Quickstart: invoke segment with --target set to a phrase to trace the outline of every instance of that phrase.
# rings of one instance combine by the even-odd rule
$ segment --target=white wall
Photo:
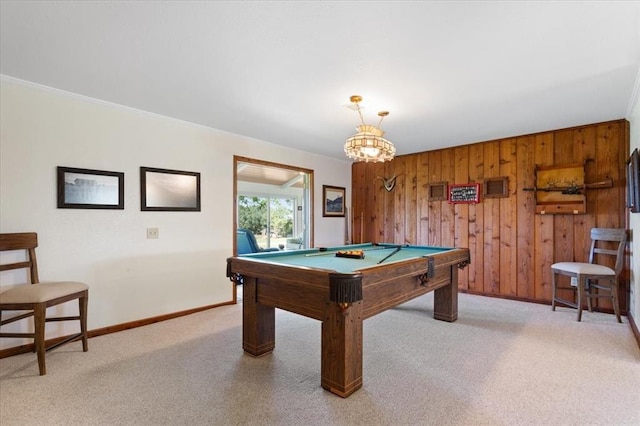
[[[640,213],[630,213],[630,221],[629,226],[631,230],[632,240],[630,245],[631,251],[631,284],[630,307],[630,314],[633,318],[636,324],[640,327]],[[640,103],[638,99],[640,91],[636,91],[635,106],[632,110],[631,116],[627,117],[630,123],[630,153],[636,148],[640,151]]]
[[[322,217],[322,184],[347,187],[347,194],[351,193],[351,163],[282,147],[272,144],[31,84],[2,76],[0,97],[0,233],[34,231],[39,235],[38,259],[41,280],[79,280],[90,284],[89,330],[232,300],[232,285],[226,277],[226,258],[231,255],[233,238],[233,155],[293,165],[314,170],[314,225],[316,246],[340,244],[344,241],[344,220]],[[56,170],[58,166],[125,172],[125,210],[56,209]],[[139,170],[141,166],[201,172],[202,212],[140,212]],[[50,324],[49,337],[69,333],[70,325]],[[146,227],[159,227],[160,239],[146,240]],[[23,342],[3,339],[0,348]],[[1,278],[0,287],[10,285],[9,278]],[[68,313],[76,310],[71,305],[64,308]]]

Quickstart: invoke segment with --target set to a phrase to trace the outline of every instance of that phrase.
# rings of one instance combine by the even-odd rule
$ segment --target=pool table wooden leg
[[[262,356],[272,351],[275,346],[275,308],[263,305],[257,302],[257,291],[256,278],[252,277],[244,277],[243,288],[243,347],[244,351],[254,356]]]
[[[434,318],[440,320],[451,322],[457,321],[458,311],[458,271],[457,266],[453,265],[449,267],[451,280],[450,284],[435,290],[434,295]]]
[[[343,311],[336,302],[327,301],[325,308],[325,314],[322,326],[321,382],[323,388],[341,397],[347,397],[362,387],[362,368],[363,328],[362,301],[354,302],[350,307]]]

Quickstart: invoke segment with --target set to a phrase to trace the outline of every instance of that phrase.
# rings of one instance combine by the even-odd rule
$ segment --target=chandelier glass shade
[[[361,124],[357,128],[358,132],[347,139],[344,148],[346,156],[356,161],[375,162],[382,162],[391,160],[395,155],[395,146],[383,137],[384,131],[372,125]]]
[[[357,133],[348,138],[345,143],[344,148],[345,154],[351,159],[355,161],[374,162],[381,162],[388,161],[394,158],[396,150],[394,144],[383,137],[385,132],[378,127],[388,112],[384,111],[377,114],[381,117],[378,126],[365,124],[362,115],[359,104],[362,99],[360,96],[354,95],[350,99],[355,105],[360,117],[362,124],[357,127]]]

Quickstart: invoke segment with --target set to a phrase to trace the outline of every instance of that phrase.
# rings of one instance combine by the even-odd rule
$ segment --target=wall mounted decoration
[[[58,166],[57,171],[57,208],[85,209],[124,209],[124,173],[77,168],[64,167]]]
[[[509,196],[509,191],[508,187],[509,179],[507,175],[502,177],[488,178],[484,180],[483,191],[483,198],[504,198]]]
[[[586,197],[583,190],[585,180],[584,163],[577,163],[573,164],[554,166],[536,166],[535,173],[535,187],[530,189],[526,187],[524,190],[535,190],[536,214],[582,214],[586,212]]]
[[[374,180],[374,181],[378,180],[382,180],[384,188],[387,192],[391,192],[394,188],[396,183],[397,176],[395,174],[393,177],[387,178],[379,176],[377,176]]]
[[[323,217],[345,217],[345,201],[346,189],[342,187],[338,187],[323,185]]]
[[[640,155],[636,147],[627,161],[627,184],[626,205],[632,213],[640,213]]]
[[[454,204],[462,203],[471,204],[480,203],[480,183],[469,183],[467,184],[452,184],[448,186],[448,199],[449,203]]]
[[[585,173],[584,162],[565,165],[553,166],[536,166],[535,175],[536,186],[531,188],[523,188],[524,191],[535,191],[536,214],[586,214],[586,189],[611,188],[613,184],[611,177],[599,182],[585,183]]]
[[[163,169],[144,167],[140,167],[141,195],[141,211],[201,211],[201,198],[200,173],[174,170]]]
[[[428,184],[428,189],[427,193],[429,201],[442,201],[447,200],[447,182],[437,182]]]

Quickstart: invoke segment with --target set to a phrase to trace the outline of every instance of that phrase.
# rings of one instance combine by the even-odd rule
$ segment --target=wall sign
[[[448,199],[449,203],[453,204],[462,203],[472,204],[480,202],[480,183],[471,183],[467,184],[452,184],[448,186],[448,192],[449,196]]]

